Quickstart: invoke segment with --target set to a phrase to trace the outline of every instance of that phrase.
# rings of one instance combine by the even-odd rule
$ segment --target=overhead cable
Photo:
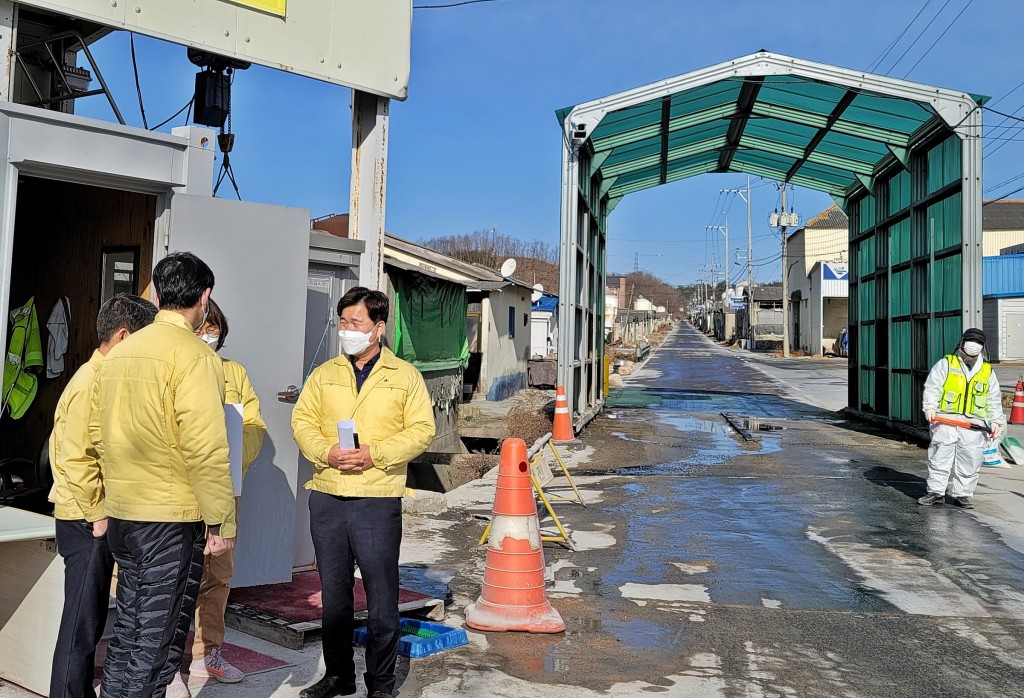
[[[969,0],[961,10],[946,27],[924,53],[918,59],[910,69],[904,74],[903,78],[906,79],[909,75],[935,47],[940,41],[972,4],[974,0]]]
[[[899,34],[879,56],[871,63],[867,69],[868,72],[872,72],[881,65],[891,52],[905,35],[933,0],[926,0],[915,16],[904,28]]]

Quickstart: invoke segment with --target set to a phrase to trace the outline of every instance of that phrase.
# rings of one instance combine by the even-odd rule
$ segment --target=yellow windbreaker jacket
[[[223,367],[225,378],[225,404],[234,403],[243,405],[243,474],[257,457],[262,447],[267,427],[261,413],[259,400],[249,379],[246,369],[241,364],[224,358]]]
[[[58,401],[54,417],[54,424],[49,443],[49,460],[54,480],[54,488],[51,500],[55,505],[54,517],[63,520],[80,520],[85,518],[84,510],[95,512],[102,498],[102,484],[99,463],[94,450],[89,444],[89,459],[79,459],[78,467],[67,468],[61,446],[68,422],[82,432],[79,440],[87,443],[90,411],[93,388],[103,357],[99,351],[94,351],[88,362],[81,366],[71,378]],[[80,503],[76,498],[87,498]]]
[[[348,357],[344,355],[324,363],[314,371],[304,386],[293,411],[292,424],[295,440],[303,454],[314,465],[314,477],[304,488],[339,496],[400,497],[406,494],[406,469],[408,462],[426,450],[435,436],[433,409],[423,378],[414,366],[396,357],[388,348],[383,348],[376,364],[357,395],[354,370]],[[337,422],[354,418],[360,445],[368,445],[375,468],[358,473],[344,473],[327,466],[328,451],[338,442]]]
[[[98,497],[104,514],[120,519],[151,522],[205,521],[209,525],[221,525],[220,536],[235,538],[235,504],[230,473],[224,406],[225,382],[222,359],[194,334],[187,321],[176,312],[160,311],[153,324],[129,336],[110,351],[102,363],[93,393],[89,438],[100,459],[104,492]],[[66,461],[75,464],[87,458],[87,444],[79,444],[69,422],[62,445]],[[98,518],[95,511],[84,511],[87,519]]]

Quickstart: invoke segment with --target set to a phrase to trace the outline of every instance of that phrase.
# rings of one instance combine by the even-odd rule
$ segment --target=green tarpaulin
[[[395,346],[397,356],[411,363],[422,372],[462,368],[467,367],[469,355],[467,336],[467,298],[465,286],[389,266],[388,272],[395,294]]]

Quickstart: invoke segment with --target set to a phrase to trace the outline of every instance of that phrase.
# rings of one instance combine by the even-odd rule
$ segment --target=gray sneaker
[[[958,497],[954,497],[953,502],[954,506],[964,509],[974,509],[975,507],[973,503],[971,498],[966,496],[962,496]]]
[[[930,506],[938,504],[943,504],[945,499],[945,494],[932,493],[930,492],[923,496],[917,500],[919,505],[926,506]]]

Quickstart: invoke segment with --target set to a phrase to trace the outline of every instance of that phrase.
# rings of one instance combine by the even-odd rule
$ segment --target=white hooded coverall
[[[953,480],[951,495],[955,497],[972,497],[977,484],[982,464],[983,451],[988,435],[984,432],[938,423],[931,423],[931,440],[928,452],[929,461],[927,487],[929,493],[945,494],[952,470]],[[944,357],[931,368],[923,392],[923,410],[940,412],[939,404],[949,369],[948,359]],[[988,379],[987,404],[987,414],[981,417],[994,426],[1005,422],[1001,401],[1001,390],[994,370]],[[977,357],[974,366],[969,368],[961,357],[957,356],[969,382],[982,368],[983,356]]]

